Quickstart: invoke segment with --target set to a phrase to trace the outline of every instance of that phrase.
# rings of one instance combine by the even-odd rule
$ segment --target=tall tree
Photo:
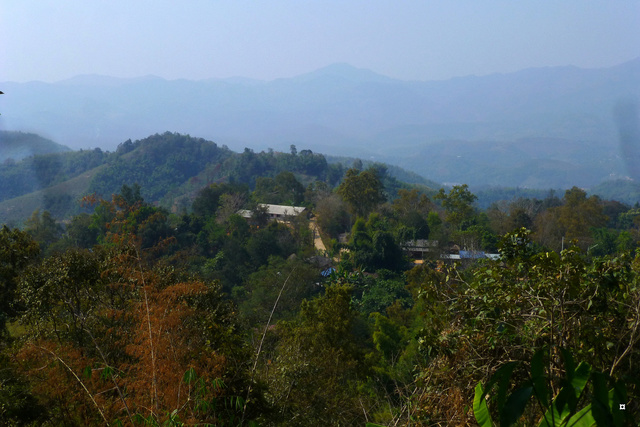
[[[467,183],[463,185],[452,187],[448,194],[441,188],[435,198],[435,199],[440,200],[446,214],[446,221],[450,223],[456,230],[460,229],[465,221],[471,220],[475,213],[475,209],[473,204],[478,197],[469,191]]]
[[[353,215],[357,217],[365,217],[376,208],[379,204],[383,203],[386,199],[382,182],[374,169],[368,169],[361,172],[354,168],[347,170],[344,180],[338,188],[337,192],[349,206]]]

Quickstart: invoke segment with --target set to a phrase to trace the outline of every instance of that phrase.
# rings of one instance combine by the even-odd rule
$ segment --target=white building
[[[271,220],[285,221],[293,217],[296,217],[306,211],[306,207],[287,206],[283,205],[263,204],[259,204],[259,206],[265,208],[269,218]],[[237,213],[245,218],[251,218],[254,213],[250,210],[241,210]]]

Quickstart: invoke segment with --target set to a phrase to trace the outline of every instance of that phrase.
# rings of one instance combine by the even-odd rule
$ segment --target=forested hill
[[[52,153],[32,156],[17,162],[11,161],[0,164],[0,222],[20,223],[36,209],[47,210],[60,219],[79,212],[80,208],[78,201],[82,196],[93,193],[108,199],[111,195],[119,192],[123,184],[129,185],[138,184],[145,200],[170,208],[188,207],[200,190],[210,184],[225,182],[246,185],[252,190],[257,186],[265,192],[268,180],[288,171],[303,188],[317,181],[323,182],[332,187],[339,183],[350,164],[334,163],[329,165],[324,156],[307,150],[298,151],[293,145],[288,153],[269,151],[257,153],[247,148],[240,154],[201,138],[167,132],[136,141],[126,140],[113,152],[105,152],[99,149]],[[377,166],[391,196],[399,188],[408,186],[394,179],[395,174],[409,175],[398,167]]]
[[[35,155],[71,151],[71,149],[35,134],[22,132],[4,131],[0,130],[0,163],[7,161],[18,161],[24,158]]]
[[[442,184],[426,178],[419,174],[395,165],[386,165],[389,174],[399,180],[406,183],[423,185],[432,188],[440,188]],[[331,164],[338,163],[345,165],[351,165],[355,164],[365,168],[380,164],[381,163],[375,161],[345,156],[341,156],[325,155],[327,162]]]

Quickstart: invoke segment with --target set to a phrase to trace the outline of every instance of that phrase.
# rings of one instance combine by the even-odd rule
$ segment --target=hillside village
[[[234,425],[320,425],[326,420],[342,425],[464,425],[482,416],[505,417],[505,405],[483,396],[527,396],[510,416],[529,426],[560,406],[555,390],[576,395],[562,417],[586,416],[620,425],[630,423],[638,409],[637,363],[640,340],[640,294],[636,250],[640,242],[640,208],[590,195],[576,187],[540,198],[520,198],[497,202],[482,210],[467,185],[436,189],[421,183],[405,183],[392,176],[385,164],[328,163],[322,155],[303,150],[235,153],[206,140],[169,132],[122,144],[115,152],[87,151],[43,155],[3,164],[0,173],[21,187],[2,187],[0,208],[43,202],[20,223],[0,228],[1,357],[0,418],[18,425],[208,423]],[[34,181],[23,179],[36,163],[41,168]],[[572,375],[581,381],[579,390],[565,386]],[[534,394],[530,372],[542,388]],[[592,410],[602,396],[608,396],[599,410]],[[628,411],[615,410],[624,401]]]
[[[640,425],[640,29],[640,1],[314,1],[65,1],[2,1],[0,39],[0,427],[449,427],[623,427]]]

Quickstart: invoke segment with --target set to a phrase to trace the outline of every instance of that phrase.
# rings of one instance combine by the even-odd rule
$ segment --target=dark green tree
[[[39,246],[28,233],[15,229],[12,230],[5,226],[0,229],[0,338],[6,338],[6,321],[16,315],[17,302],[15,294],[19,278],[25,269],[36,260],[40,252]]]
[[[61,237],[62,228],[55,220],[48,211],[44,211],[41,215],[39,210],[35,210],[32,215],[25,223],[25,231],[31,235],[40,246],[43,251],[45,249],[50,245],[57,241]]]
[[[374,210],[380,204],[386,200],[383,184],[377,174],[375,169],[368,169],[361,172],[354,168],[348,170],[344,179],[338,188],[337,192],[349,206],[351,213],[356,217],[365,217]]]

